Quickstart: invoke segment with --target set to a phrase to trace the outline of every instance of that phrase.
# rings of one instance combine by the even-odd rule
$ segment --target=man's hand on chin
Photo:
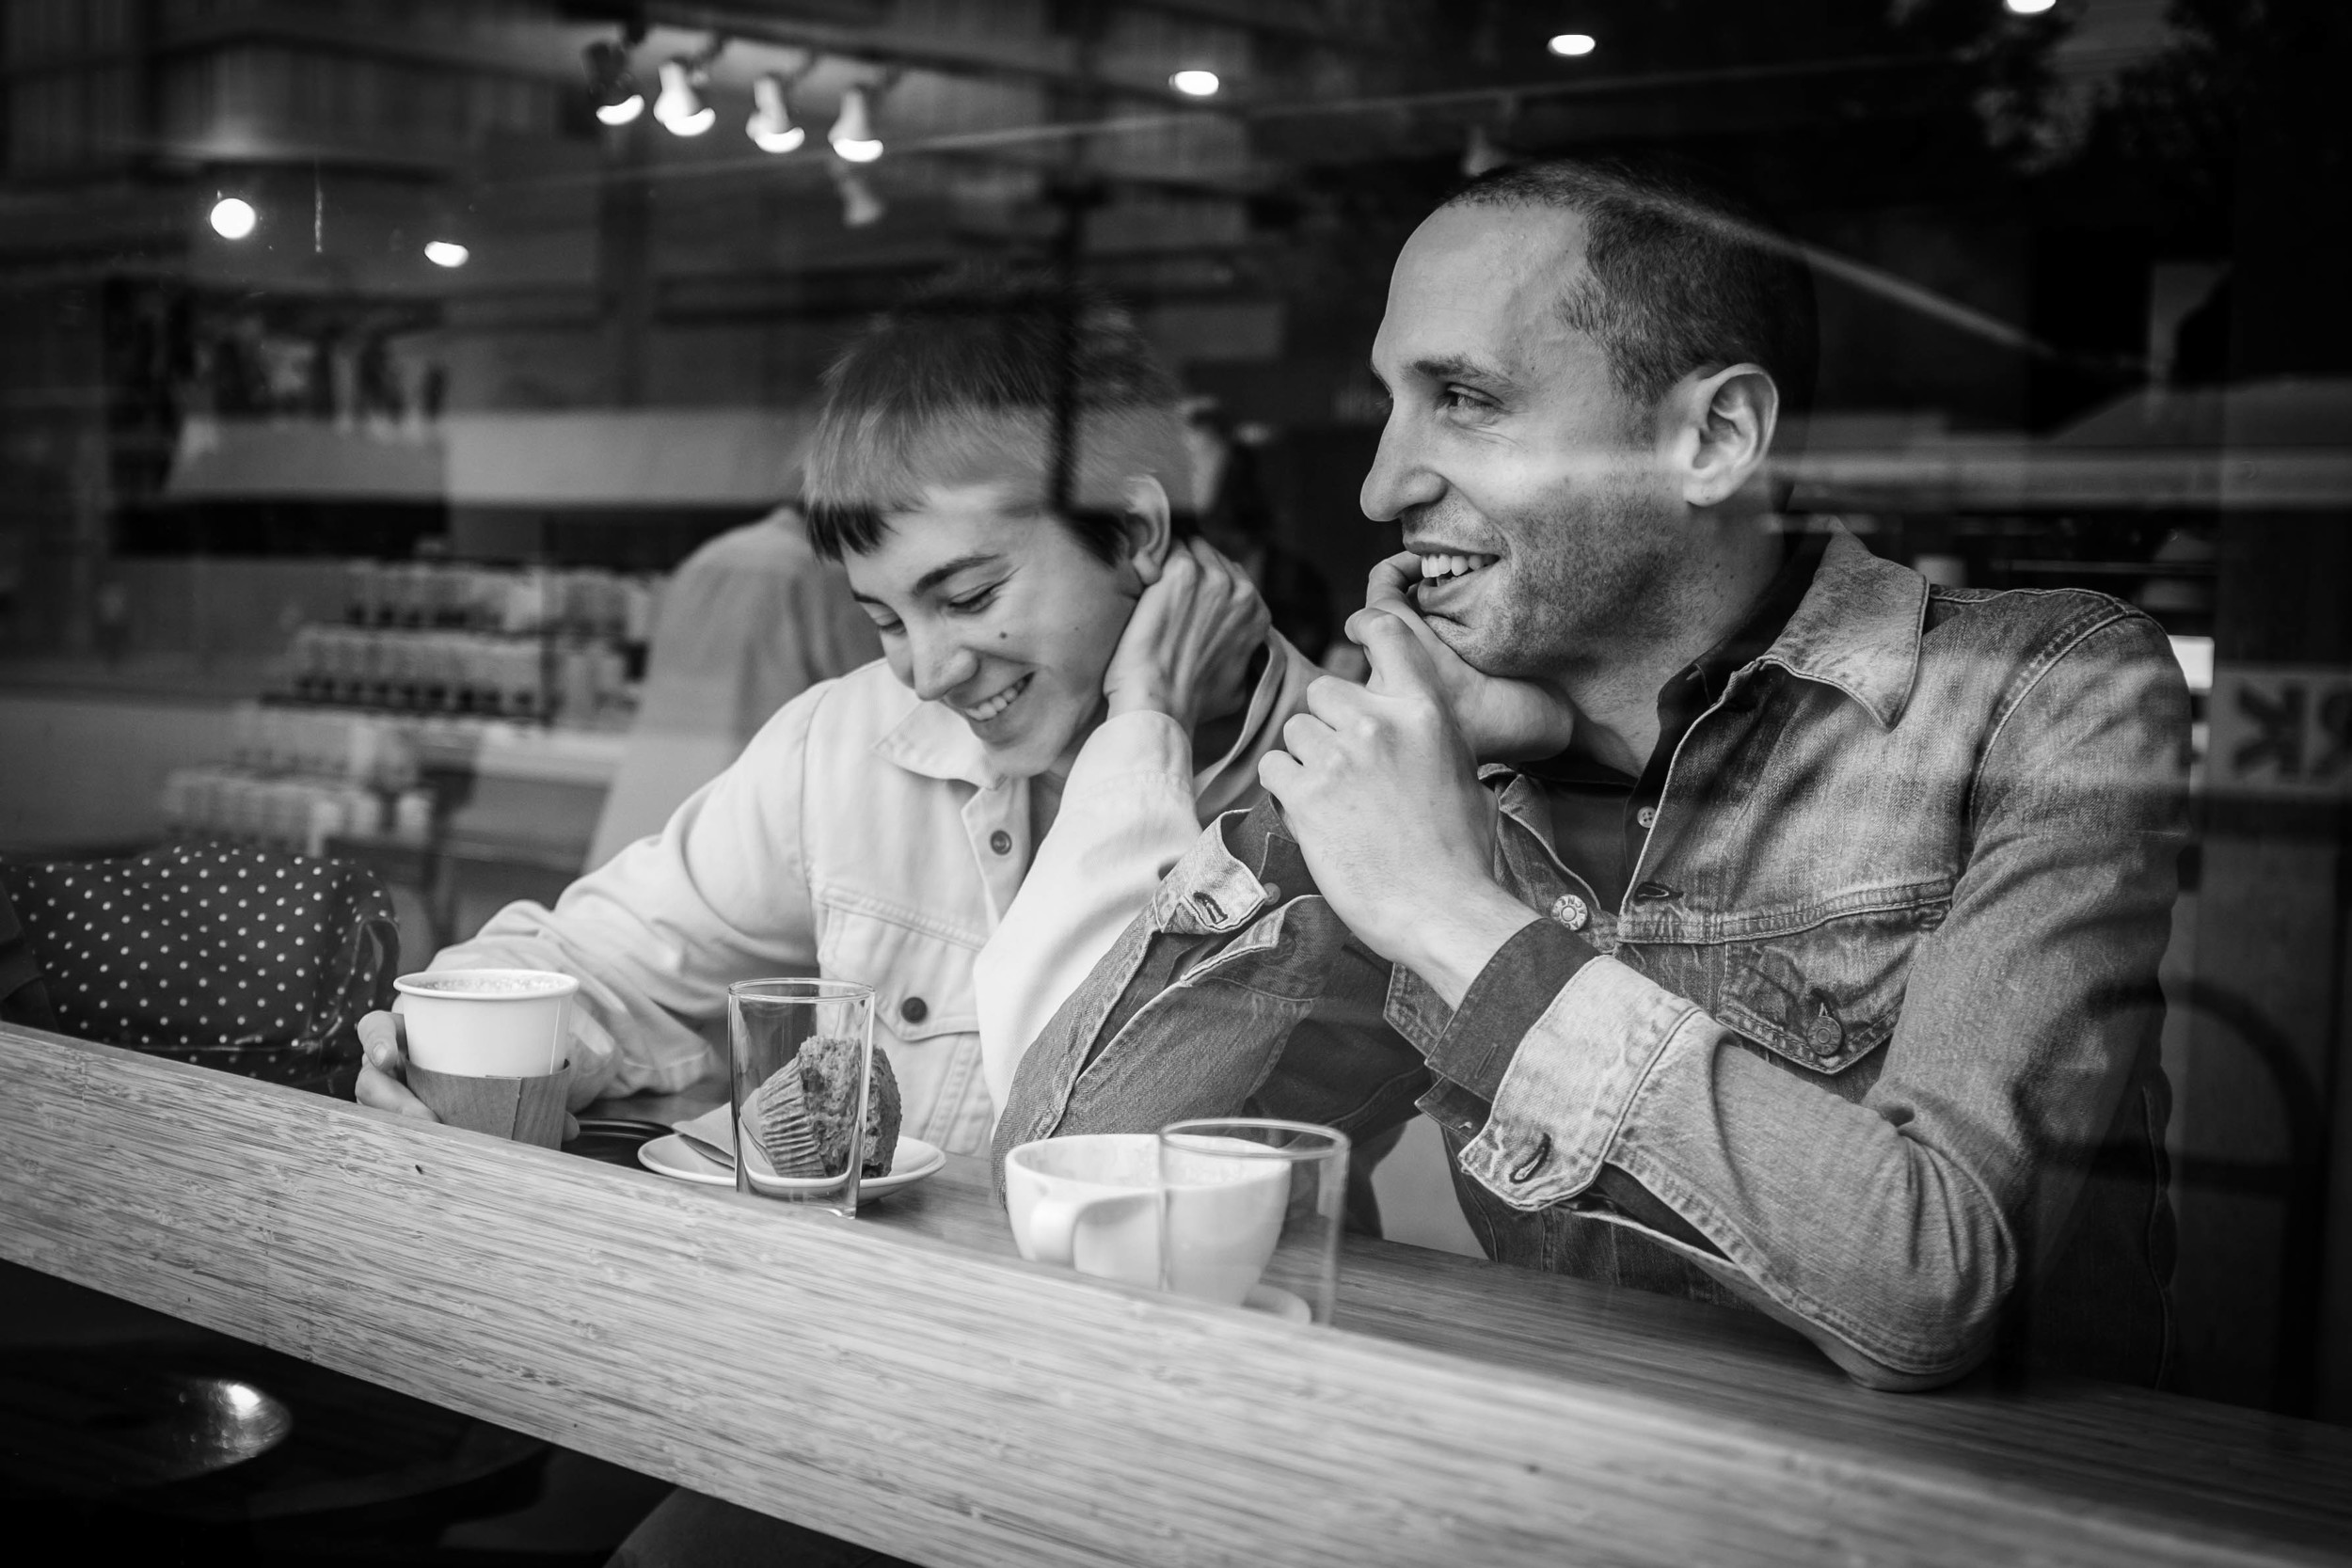
[[[1269,752],[1260,763],[1260,781],[1279,800],[1319,889],[1349,928],[1382,956],[1417,973],[1454,1006],[1502,942],[1538,916],[1496,883],[1492,872],[1497,805],[1474,776],[1475,763],[1449,707],[1431,660],[1410,630],[1392,615],[1375,614],[1360,628],[1374,673],[1365,688],[1326,676],[1309,688],[1309,711],[1292,718],[1283,731],[1287,752]]]
[[[1486,675],[1471,667],[1451,649],[1418,613],[1407,594],[1420,577],[1420,557],[1408,551],[1382,560],[1368,576],[1366,608],[1351,617],[1344,627],[1348,639],[1360,646],[1383,618],[1401,623],[1425,656],[1429,678],[1452,713],[1472,756],[1479,762],[1510,762],[1549,757],[1565,749],[1575,732],[1576,711],[1565,697],[1534,682]]]

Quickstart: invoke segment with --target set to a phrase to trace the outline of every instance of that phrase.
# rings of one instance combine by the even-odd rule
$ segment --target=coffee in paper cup
[[[405,1018],[408,1057],[413,1065],[439,1074],[480,1077],[541,1077],[553,1073],[563,1064],[568,999],[580,989],[577,977],[553,972],[517,969],[452,969],[404,975],[394,982],[400,996],[395,1007]]]

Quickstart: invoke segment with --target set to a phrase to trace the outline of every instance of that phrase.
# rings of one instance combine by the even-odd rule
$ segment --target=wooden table
[[[1393,1245],[1350,1243],[1335,1331],[1124,1290],[1018,1261],[977,1161],[965,1161],[848,1223],[125,1053],[0,1026],[0,1254],[86,1285],[902,1556],[934,1563],[2148,1563],[2352,1561],[2352,1432],[2080,1382],[1877,1396],[1849,1384],[1800,1340],[1756,1318]]]

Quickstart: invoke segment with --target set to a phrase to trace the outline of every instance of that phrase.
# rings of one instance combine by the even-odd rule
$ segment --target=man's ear
[[[1710,373],[1691,375],[1669,395],[1669,463],[1685,502],[1695,508],[1712,508],[1730,500],[1764,470],[1777,424],[1779,393],[1768,372],[1752,363],[1741,363]]]
[[[1171,504],[1167,491],[1157,479],[1148,475],[1136,475],[1126,481],[1121,494],[1125,511],[1122,520],[1128,559],[1146,586],[1156,583],[1173,543]]]

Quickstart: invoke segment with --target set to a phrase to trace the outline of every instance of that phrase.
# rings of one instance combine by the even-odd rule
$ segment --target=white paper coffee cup
[[[552,1073],[563,1064],[567,1004],[580,986],[576,977],[552,972],[516,969],[454,969],[409,974],[395,980],[410,1061],[433,1072],[478,1077],[537,1077]]]

